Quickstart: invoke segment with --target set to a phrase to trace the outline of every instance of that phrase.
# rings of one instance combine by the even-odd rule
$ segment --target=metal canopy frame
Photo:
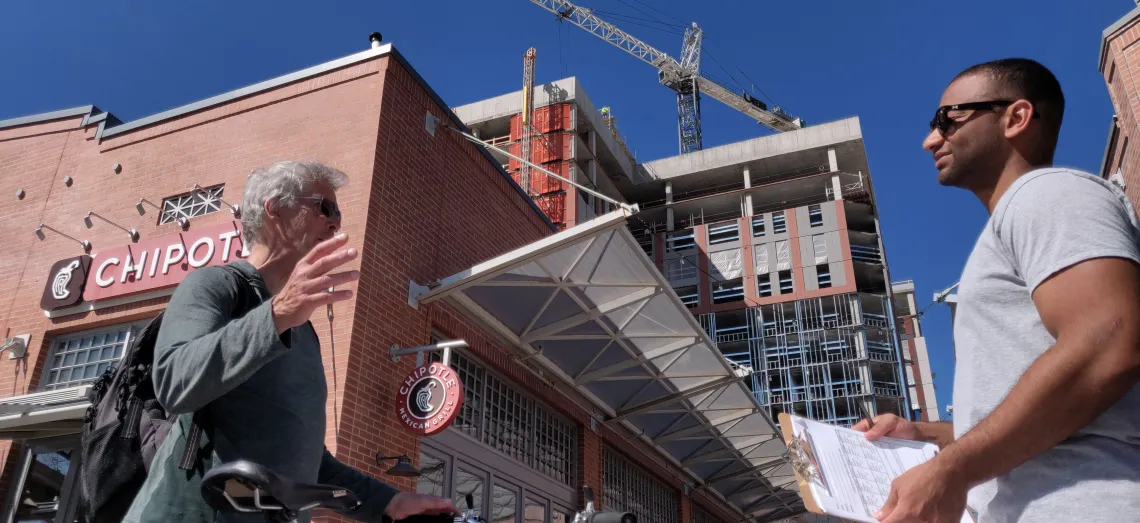
[[[738,510],[743,520],[769,521],[804,511],[781,433],[743,382],[750,371],[733,366],[720,352],[627,229],[626,222],[635,210],[622,208],[480,264],[438,282],[430,290],[411,281],[412,305],[448,299],[576,390],[606,414],[605,423],[624,426],[691,477],[696,488],[712,492]]]

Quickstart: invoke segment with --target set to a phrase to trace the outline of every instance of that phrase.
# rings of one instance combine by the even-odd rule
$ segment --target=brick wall
[[[1130,143],[1125,151],[1125,144],[1140,136],[1140,67],[1140,48],[1136,44],[1140,39],[1140,18],[1132,20],[1108,37],[1106,58],[1101,68],[1118,120],[1117,124],[1120,130],[1120,135],[1109,154],[1109,160],[1105,167],[1107,172],[1101,174],[1110,175],[1120,168],[1127,187],[1125,191],[1129,196],[1134,206],[1140,207],[1140,155],[1136,154],[1140,143]]]

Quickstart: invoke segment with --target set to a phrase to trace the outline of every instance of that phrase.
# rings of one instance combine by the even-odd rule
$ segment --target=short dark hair
[[[1061,85],[1053,73],[1043,65],[1031,59],[1021,58],[1006,58],[974,65],[959,73],[954,80],[975,74],[987,74],[992,81],[995,91],[994,95],[1029,100],[1039,114],[1047,136],[1052,139],[1047,154],[1051,158],[1056,145],[1062,122],[1065,102]]]

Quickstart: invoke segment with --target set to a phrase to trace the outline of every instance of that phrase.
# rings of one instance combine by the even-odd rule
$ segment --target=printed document
[[[876,523],[874,515],[885,503],[890,492],[891,482],[907,470],[931,459],[939,452],[935,444],[890,438],[882,438],[877,441],[868,441],[863,433],[791,415],[795,438],[802,438],[814,455],[811,459],[818,473],[809,482],[812,496],[823,513],[861,522]],[[961,521],[965,523],[973,522],[973,518],[966,512]]]

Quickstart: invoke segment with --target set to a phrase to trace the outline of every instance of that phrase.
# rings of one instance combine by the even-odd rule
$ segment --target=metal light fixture
[[[92,228],[93,224],[91,217],[93,216],[126,232],[132,241],[133,242],[137,242],[139,238],[139,233],[136,229],[124,227],[115,223],[93,211],[89,211],[84,218],[84,222],[87,228]]]
[[[398,477],[417,477],[421,475],[421,472],[411,464],[410,459],[405,453],[398,456],[382,456],[378,453],[376,457],[376,461],[378,465],[382,465],[384,460],[397,460],[397,463],[387,470],[385,474]]]
[[[150,201],[145,198],[141,198],[136,204],[136,209],[140,216],[145,215],[145,209],[143,205],[145,203],[150,205],[161,212],[162,208]]]
[[[10,359],[16,359],[23,358],[26,354],[28,343],[30,339],[30,335],[21,335],[3,339],[0,343],[0,352],[7,351],[10,353]]]
[[[149,205],[162,212],[162,208],[145,198],[141,198],[136,204],[136,209],[140,216],[145,215],[145,210],[144,203]],[[189,228],[189,220],[181,215],[176,221],[184,231]]]
[[[45,236],[42,230],[46,229],[78,243],[82,246],[85,252],[89,253],[91,249],[91,243],[86,240],[79,240],[56,229],[41,223],[35,230],[35,234],[41,241],[45,239]]]
[[[235,204],[231,204],[218,196],[217,199],[222,203],[229,206],[232,215],[238,218],[242,217],[241,216],[241,209],[240,205]],[[205,192],[203,188],[199,184],[195,183],[192,189],[193,193]]]

